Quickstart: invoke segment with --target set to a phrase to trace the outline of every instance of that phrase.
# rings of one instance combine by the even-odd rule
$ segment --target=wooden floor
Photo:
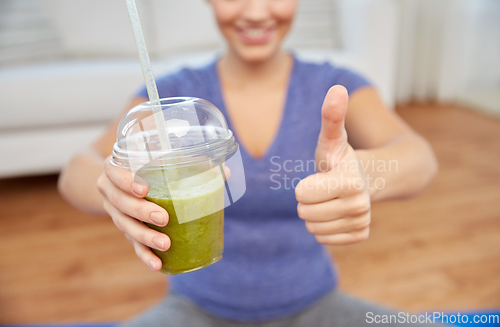
[[[404,310],[468,310],[500,307],[500,120],[458,107],[434,106],[409,106],[397,110],[410,124],[430,141],[438,156],[440,172],[436,180],[426,192],[412,200],[374,205],[371,238],[363,244],[332,249],[341,273],[341,288],[355,295]],[[138,260],[129,244],[108,218],[89,216],[79,212],[64,202],[57,194],[55,176],[0,180],[0,323],[30,323],[118,321],[138,313],[160,300],[167,287],[164,276],[151,271]]]

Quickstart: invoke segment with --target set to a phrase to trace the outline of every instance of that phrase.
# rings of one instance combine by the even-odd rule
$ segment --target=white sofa
[[[0,164],[0,177],[9,177],[58,172],[65,163],[78,151],[88,146],[103,130],[110,121],[122,112],[130,99],[131,94],[142,84],[142,76],[138,60],[134,57],[135,49],[124,6],[114,7],[114,1],[100,2],[99,17],[91,10],[83,10],[88,2],[84,0],[44,0],[54,22],[61,32],[65,51],[74,58],[80,55],[86,59],[73,59],[50,63],[0,68],[0,146],[2,153]],[[296,51],[299,56],[314,61],[330,60],[336,64],[349,66],[363,73],[370,78],[379,89],[388,106],[393,106],[395,94],[395,76],[399,18],[397,0],[337,0],[339,11],[343,50],[305,49]],[[164,6],[180,5],[177,1],[149,1],[153,8],[143,8],[143,13],[171,12],[171,20],[163,19],[157,25],[144,28],[147,38],[164,32],[168,37],[154,44],[153,53],[166,55],[152,63],[156,74],[174,70],[184,65],[195,66],[202,65],[211,60],[222,43],[206,7],[190,7],[183,12],[169,8],[160,8]],[[178,29],[174,27],[188,19],[203,23],[207,26],[201,36],[195,29]],[[95,47],[109,57],[105,59],[90,58]],[[201,0],[183,0],[191,6],[205,6]],[[112,51],[130,55],[126,58]],[[93,28],[85,28],[91,20]],[[195,44],[198,50],[189,51]]]

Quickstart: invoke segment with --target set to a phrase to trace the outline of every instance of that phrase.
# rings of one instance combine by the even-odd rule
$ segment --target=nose
[[[245,8],[243,14],[243,18],[249,21],[253,22],[257,22],[262,21],[268,18],[269,14],[268,5],[268,0],[247,0]]]

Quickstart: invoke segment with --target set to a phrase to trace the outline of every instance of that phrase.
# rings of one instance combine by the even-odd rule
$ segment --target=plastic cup
[[[149,189],[146,199],[165,208],[169,214],[169,223],[164,227],[148,224],[148,226],[169,236],[171,240],[171,247],[166,251],[152,250],[162,261],[161,272],[168,274],[180,274],[204,268],[222,259],[223,244],[224,208],[244,194],[240,191],[232,197],[224,172],[224,166],[229,160],[241,165],[237,144],[223,116],[215,106],[204,100],[196,98],[167,98],[160,100],[171,149],[166,150],[161,148],[150,102],[141,104],[131,109],[122,119],[119,125],[111,162],[118,167],[129,169],[134,175],[137,182],[142,183],[147,182]],[[236,167],[234,171],[243,171],[242,167]]]

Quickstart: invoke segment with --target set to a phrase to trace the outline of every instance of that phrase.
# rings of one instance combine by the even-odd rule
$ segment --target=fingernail
[[[165,242],[162,237],[154,237],[152,241],[153,243],[157,248],[158,249],[163,251],[164,249]]]
[[[136,195],[141,196],[142,196],[143,188],[144,190],[143,186],[140,185],[136,183],[133,183],[132,186],[132,190]]]
[[[148,262],[151,269],[155,271],[156,270],[155,268],[155,264],[153,260],[149,260],[149,262]]]
[[[150,214],[150,218],[155,224],[160,225],[164,225],[164,215],[160,212],[153,212]]]

